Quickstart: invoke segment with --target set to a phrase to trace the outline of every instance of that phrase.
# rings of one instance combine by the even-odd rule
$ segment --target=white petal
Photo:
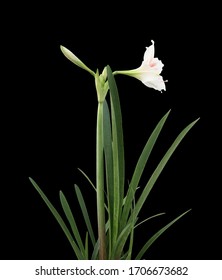
[[[140,80],[147,86],[155,89],[160,91],[162,90],[166,90],[165,82],[163,80],[162,76],[158,75],[157,75],[154,73],[144,73],[144,74],[140,76]]]
[[[151,43],[152,41],[152,45],[148,47],[146,47],[146,50],[144,54],[144,59],[143,57],[144,62],[149,63],[154,57],[154,51],[155,53],[154,48],[154,42],[152,39]]]
[[[151,69],[150,70],[158,74],[160,74],[162,71],[162,69],[164,65],[161,60],[160,60],[157,58],[153,58],[151,62],[150,61],[150,65]]]

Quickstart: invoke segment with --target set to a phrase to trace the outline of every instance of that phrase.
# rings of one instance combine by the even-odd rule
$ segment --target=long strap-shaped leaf
[[[124,184],[125,174],[124,151],[123,135],[122,126],[122,117],[120,104],[117,86],[111,69],[108,64],[107,71],[109,88],[111,103],[111,114],[112,126],[113,148],[113,166],[114,182],[113,186],[114,198],[113,221],[114,219],[113,232],[113,243],[115,243],[118,233],[119,229],[120,217],[120,213],[122,208],[122,204],[124,196]]]
[[[80,234],[77,226],[75,220],[68,202],[65,196],[61,190],[60,193],[60,201],[64,212],[71,227],[73,234],[80,249],[83,255],[85,254],[85,250]]]
[[[133,174],[128,190],[126,197],[126,199],[123,210],[121,221],[123,227],[124,227],[127,221],[131,207],[132,202],[134,198],[135,194],[137,188],[142,174],[147,162],[159,135],[161,131],[170,112],[169,110],[161,119],[157,125],[156,126],[149,138],[140,156]]]
[[[96,192],[96,188],[92,181],[90,179],[84,171],[79,168],[77,168],[84,176],[93,188]]]
[[[94,246],[95,246],[95,242],[96,243],[94,234],[91,223],[89,217],[89,216],[84,199],[80,190],[78,186],[76,184],[74,185],[77,197],[80,207],[82,211],[83,216],[88,230],[90,238],[91,238],[92,244]]]
[[[120,259],[122,252],[129,235],[133,228],[134,224],[132,222],[131,224],[129,223],[122,231],[119,235],[114,248],[112,256],[111,260],[112,259]]]
[[[191,210],[191,209],[187,211],[182,214],[173,220],[157,232],[148,240],[139,252],[135,259],[136,260],[140,260],[143,256],[144,254],[148,249],[155,241],[155,240],[171,226],[182,217]]]
[[[89,252],[88,248],[89,250],[88,241],[88,232],[86,232],[85,245],[85,256],[87,261],[89,258]]]
[[[108,231],[109,239],[109,252],[110,254],[113,248],[113,239],[112,241],[113,232],[114,216],[113,218],[114,200],[114,190],[113,186],[114,184],[113,163],[113,158],[112,139],[112,135],[110,117],[109,109],[106,100],[104,102],[103,110],[104,108],[103,119],[103,132],[104,144],[103,142],[104,148],[105,159],[106,175],[107,194],[108,202],[108,209],[109,229],[109,233]],[[107,257],[110,258],[110,255]]]
[[[96,188],[90,179],[84,171],[79,168],[78,169],[83,175],[87,180],[93,188],[95,191],[96,193],[97,189]],[[107,212],[108,212],[108,208],[105,202],[104,205],[104,206]],[[106,198],[107,196],[105,192]]]
[[[129,244],[128,251],[126,257],[127,260],[130,260],[132,257],[132,253],[134,241],[134,236],[135,226],[133,226],[133,227],[130,233],[129,240]],[[133,202],[131,208],[131,213],[133,213],[133,209],[135,206],[135,199],[134,197]],[[134,217],[133,220],[133,225],[137,224],[136,223],[138,218],[136,217]]]
[[[51,203],[43,192],[35,181],[31,178],[29,178],[29,179],[34,187],[42,198],[48,207],[59,224],[64,232],[70,243],[76,255],[79,260],[83,260],[84,258],[84,257],[79,249],[72,236],[70,232],[62,218],[58,212]]]
[[[162,171],[168,161],[179,144],[188,132],[195,124],[199,119],[198,117],[198,119],[189,124],[188,126],[184,128],[180,134],[179,134],[162,159],[154,171],[145,187],[136,204],[134,211],[135,211],[135,214],[137,217],[152,188]],[[129,218],[132,219],[132,218],[133,217]]]
[[[99,240],[96,241],[98,242],[96,242],[94,247],[93,248],[92,257],[91,255],[91,260],[97,260],[98,259],[99,245]]]
[[[134,229],[144,223],[150,220],[151,219],[155,218],[162,215],[167,214],[163,212],[164,213],[159,213],[149,217],[145,219],[139,223],[135,225]]]

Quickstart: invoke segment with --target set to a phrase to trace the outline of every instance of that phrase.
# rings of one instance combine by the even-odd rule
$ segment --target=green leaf
[[[76,193],[79,204],[81,208],[84,219],[90,236],[92,243],[93,246],[95,246],[96,240],[95,242],[95,238],[92,227],[89,217],[85,202],[84,203],[84,199],[80,190],[78,186],[75,184],[74,186]]]
[[[162,171],[168,161],[179,144],[188,132],[195,124],[199,119],[197,119],[191,123],[186,127],[182,130],[182,131],[177,137],[164,156],[154,171],[145,187],[136,204],[134,211],[135,211],[135,215],[138,216],[138,215],[152,188]]]
[[[91,260],[97,260],[98,259],[99,247],[99,241],[98,239],[94,246],[92,255]]]
[[[112,137],[111,126],[109,109],[106,101],[105,99],[103,110],[104,108],[103,119],[103,128],[104,150],[105,159],[106,175],[107,196],[108,202],[108,216],[110,225],[109,232],[109,251],[112,251],[113,245],[112,241],[113,231],[113,224],[114,219],[113,215],[114,203],[114,190],[113,186],[114,182],[113,163]]]
[[[133,223],[129,223],[122,231],[119,235],[116,242],[114,249],[112,253],[112,259],[120,259],[123,252],[123,249],[130,233],[133,228]]]
[[[88,248],[89,250],[88,245],[88,232],[86,232],[85,245],[85,256],[87,261],[89,258],[89,252]]]
[[[160,213],[156,214],[147,218],[146,219],[142,221],[133,228],[135,228],[139,226],[145,222],[151,219],[165,214],[166,213]]]
[[[126,199],[123,211],[121,220],[122,222],[122,226],[124,227],[127,221],[127,219],[129,215],[130,210],[132,201],[135,195],[135,192],[137,188],[142,174],[147,162],[153,148],[161,131],[170,112],[170,109],[161,119],[157,125],[156,126],[148,140],[140,156],[133,174],[128,191],[126,197]]]
[[[148,240],[139,252],[135,259],[136,260],[140,260],[143,256],[144,254],[148,249],[155,241],[159,236],[163,233],[171,226],[182,217],[192,209],[189,209],[189,210],[185,212],[173,220],[157,232]]]
[[[129,260],[132,258],[132,253],[134,241],[134,236],[135,226],[134,226],[131,231],[130,233],[129,244],[129,248],[127,254],[126,259]],[[133,225],[135,225],[137,221],[138,218],[134,216],[133,208],[135,208],[135,199],[134,197],[133,202],[131,208],[131,212],[133,216]]]
[[[96,191],[96,187],[95,186],[85,172],[79,168],[78,169],[84,176],[88,181],[95,191]]]
[[[124,195],[125,166],[124,159],[124,147],[122,125],[122,117],[119,96],[117,86],[111,69],[108,64],[107,69],[108,80],[111,103],[111,118],[112,126],[113,148],[113,163],[114,185],[113,183],[114,189],[113,188],[114,195],[114,199],[113,218],[114,222],[113,229],[113,245],[115,242],[117,237],[120,220],[120,212],[121,212]]]
[[[34,187],[42,198],[43,200],[46,204],[61,227],[66,236],[70,243],[76,255],[79,260],[83,260],[84,258],[84,257],[79,249],[72,236],[70,232],[62,218],[58,212],[51,203],[43,192],[35,181],[31,178],[29,178],[29,179]]]
[[[80,236],[79,231],[76,224],[75,220],[70,207],[66,198],[62,191],[60,191],[60,201],[64,212],[70,225],[74,236],[81,251],[84,256],[85,249]]]
[[[129,256],[129,251],[128,251],[122,255],[120,259],[121,260],[131,260],[127,257]]]
[[[96,187],[94,185],[90,179],[86,174],[86,173],[79,168],[78,169],[84,176],[88,181],[95,191],[97,191]],[[108,208],[105,202],[104,205],[104,206],[107,212],[108,212]],[[107,198],[107,194],[105,192],[105,194]]]

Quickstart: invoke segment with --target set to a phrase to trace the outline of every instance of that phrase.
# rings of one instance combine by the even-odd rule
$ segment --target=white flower
[[[116,71],[113,73],[114,75],[118,74],[122,74],[134,77],[138,79],[144,83],[147,87],[153,88],[160,91],[165,90],[166,90],[165,83],[161,75],[160,74],[164,65],[163,64],[159,59],[154,57],[154,41],[151,41],[152,45],[146,48],[144,55],[143,61],[140,67],[137,68],[132,70],[120,71]]]

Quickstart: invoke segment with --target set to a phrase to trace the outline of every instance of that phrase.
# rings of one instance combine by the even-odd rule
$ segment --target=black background
[[[146,87],[138,80],[124,76],[116,76],[122,108],[126,161],[126,179],[130,180],[136,161],[147,139],[155,125],[170,108],[171,113],[157,143],[141,182],[142,189],[156,164],[179,132],[192,121],[200,117],[198,122],[187,135],[170,160],[153,189],[141,213],[141,219],[158,212],[166,212],[166,215],[151,221],[138,228],[135,238],[135,252],[139,249],[149,236],[176,216],[192,207],[192,211],[180,220],[154,243],[145,257],[149,259],[221,259],[221,208],[219,170],[220,163],[219,134],[221,125],[219,121],[219,108],[216,69],[213,63],[217,59],[216,44],[214,35],[216,22],[207,20],[208,12],[204,6],[195,9],[187,3],[176,6],[146,5],[138,3],[123,5],[113,3],[89,4],[84,2],[74,5],[66,2],[48,7],[43,5],[14,6],[6,10],[8,16],[3,25],[1,53],[2,61],[1,127],[1,201],[0,205],[1,227],[0,240],[1,246],[0,259],[74,259],[75,257],[62,231],[44,203],[30,183],[28,177],[35,179],[54,205],[60,210],[59,197],[59,190],[63,191],[68,198],[83,232],[84,227],[73,189],[74,182],[83,189],[96,230],[96,215],[95,192],[76,168],[81,168],[95,182],[95,138],[97,101],[93,77],[70,62],[61,53],[59,46],[63,45],[73,52],[93,70],[102,70],[108,63],[113,70],[133,69],[140,66],[145,49],[154,39],[156,55],[164,64],[163,77],[168,80],[166,92],[161,93]]]

